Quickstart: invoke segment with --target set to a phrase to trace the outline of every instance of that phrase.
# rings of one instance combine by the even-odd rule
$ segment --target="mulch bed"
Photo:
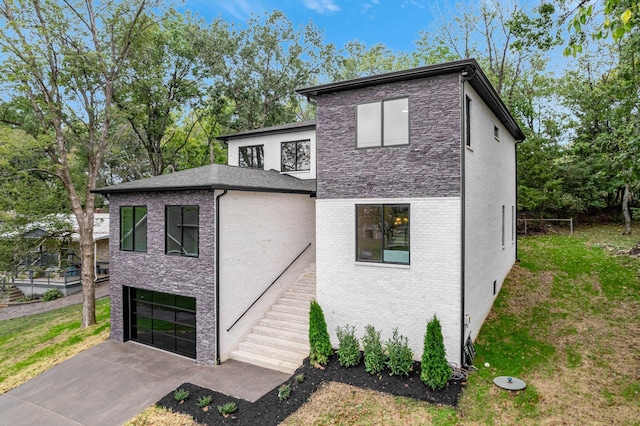
[[[408,377],[390,376],[386,370],[381,376],[374,376],[367,373],[362,362],[358,367],[347,368],[341,367],[335,355],[323,369],[310,366],[308,357],[304,363],[287,382],[291,387],[290,397],[284,401],[278,400],[278,386],[253,403],[238,399],[188,383],[179,386],[191,392],[189,398],[181,404],[176,401],[172,392],[161,399],[157,404],[173,411],[189,414],[199,422],[210,425],[226,424],[245,425],[277,425],[300,408],[322,383],[331,382],[339,382],[363,388],[421,400],[436,404],[456,406],[465,382],[451,380],[444,389],[434,392],[420,381],[420,364],[415,361],[413,370]],[[218,412],[217,406],[234,401],[238,410],[226,419]],[[206,412],[197,406],[198,397],[212,395],[212,404]],[[298,383],[294,377],[304,373],[304,382]]]

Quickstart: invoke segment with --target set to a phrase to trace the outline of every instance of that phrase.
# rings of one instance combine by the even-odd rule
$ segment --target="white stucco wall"
[[[316,201],[317,236],[316,270],[317,278],[316,297],[323,309],[334,348],[338,343],[335,332],[336,326],[355,325],[358,337],[362,337],[366,325],[371,324],[382,333],[382,339],[387,341],[395,327],[408,339],[416,360],[421,357],[427,321],[436,313],[441,323],[448,360],[458,363],[460,354],[461,306],[460,280],[461,206],[459,197],[441,198],[361,199],[328,199]],[[410,204],[410,265],[395,265],[355,262],[355,204],[395,203]]]
[[[222,362],[228,358],[229,354],[271,306],[280,294],[293,283],[299,275],[315,258],[315,200],[308,195],[229,191],[220,201],[220,349]],[[239,316],[305,247],[309,243],[313,244],[292,267],[229,332],[226,331]]]
[[[500,289],[516,258],[515,247],[514,213],[516,204],[515,173],[515,140],[467,83],[464,90],[471,99],[471,147],[465,148],[465,266],[465,313],[467,328],[465,333],[475,339]],[[499,140],[494,139],[494,124],[499,130]],[[505,210],[504,225],[502,219],[502,205]],[[504,247],[501,241],[504,226]],[[494,280],[496,284],[496,294],[494,295]]]
[[[315,129],[307,130],[291,131],[284,133],[262,135],[245,137],[240,139],[236,139],[228,141],[228,165],[239,166],[239,147],[258,145],[264,145],[264,169],[281,171],[281,142],[288,142],[309,140],[311,153],[310,157],[310,170],[306,171],[297,171],[285,173],[301,179],[316,179],[316,134]]]

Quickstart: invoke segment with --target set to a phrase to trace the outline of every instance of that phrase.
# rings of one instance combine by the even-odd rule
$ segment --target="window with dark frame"
[[[264,145],[256,145],[254,146],[247,146],[239,147],[239,166],[241,167],[256,168],[260,169],[264,168]]]
[[[356,205],[356,261],[381,263],[410,264],[410,206],[406,204],[367,204],[365,205]]]
[[[501,243],[503,249],[505,246],[505,207],[506,206],[502,205],[502,222]]]
[[[170,255],[192,257],[198,257],[199,253],[199,206],[165,206],[165,213],[166,219],[165,224],[166,228],[165,237],[165,254]]]
[[[499,129],[498,127],[494,125],[494,137],[496,141],[499,141]]]
[[[409,145],[409,98],[399,98],[357,105],[356,120],[357,118],[356,145],[359,148],[366,148],[388,146]]]
[[[465,136],[466,146],[471,147],[471,99],[467,96],[466,95],[465,110]]]
[[[120,251],[128,251],[147,252],[147,206],[120,206]]]
[[[304,140],[300,141],[281,142],[281,172],[298,171],[306,171],[310,170],[310,140]]]

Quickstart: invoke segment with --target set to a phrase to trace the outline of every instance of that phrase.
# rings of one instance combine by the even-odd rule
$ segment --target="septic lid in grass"
[[[526,387],[526,383],[522,380],[518,378],[507,376],[499,376],[494,379],[494,384],[504,389],[511,390],[521,390]]]

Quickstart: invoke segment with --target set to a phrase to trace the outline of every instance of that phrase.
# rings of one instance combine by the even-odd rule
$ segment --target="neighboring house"
[[[298,323],[308,312],[307,290],[323,307],[333,344],[337,346],[335,327],[347,324],[355,325],[361,334],[368,323],[374,325],[387,339],[395,327],[407,338],[417,360],[421,356],[426,323],[435,314],[441,320],[448,360],[462,364],[465,342],[476,337],[516,256],[515,220],[516,190],[515,146],[524,136],[474,60],[459,61],[301,89],[299,93],[317,100],[317,120],[267,128],[221,137],[229,145],[229,166],[213,165],[95,190],[110,196],[111,232],[136,235],[130,243],[111,241],[112,339],[120,341],[135,340],[195,358],[201,363],[213,364],[231,357],[270,366],[267,358],[288,358],[287,347],[304,351],[306,325]],[[289,372],[300,359],[292,357],[290,364],[272,366]],[[286,322],[267,332],[265,328],[276,320]],[[275,280],[274,287],[252,302]],[[301,274],[315,268],[315,287],[312,273]],[[257,351],[251,361],[250,347]]]

